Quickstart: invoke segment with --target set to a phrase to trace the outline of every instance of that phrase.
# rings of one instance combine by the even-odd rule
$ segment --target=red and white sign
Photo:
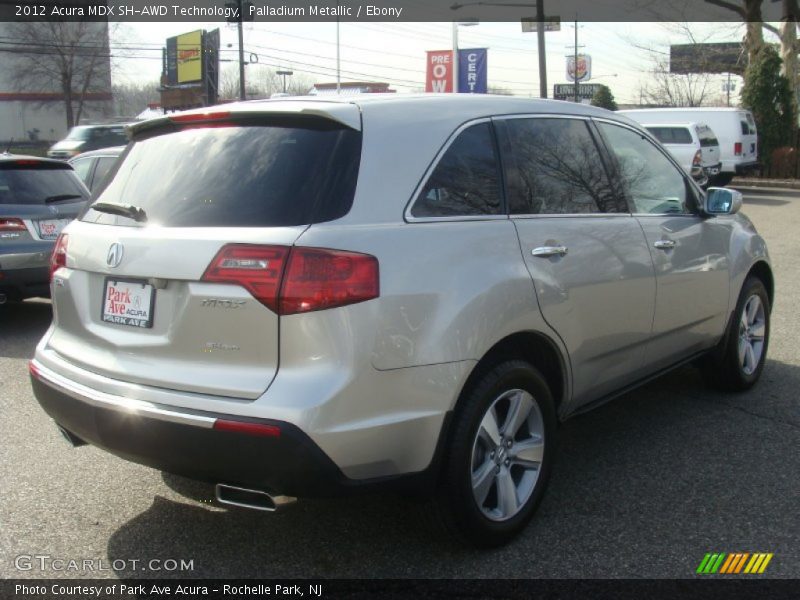
[[[427,51],[427,59],[426,92],[441,93],[451,93],[453,90],[453,61],[452,50],[445,50],[443,51]]]

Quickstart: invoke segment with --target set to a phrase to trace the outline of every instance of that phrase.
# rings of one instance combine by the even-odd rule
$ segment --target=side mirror
[[[710,215],[730,214],[734,214],[740,210],[743,204],[742,195],[739,191],[727,188],[709,187],[706,193],[704,205],[704,212]]]

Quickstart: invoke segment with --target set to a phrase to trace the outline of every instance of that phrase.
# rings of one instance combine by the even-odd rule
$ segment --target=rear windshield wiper
[[[104,202],[97,202],[91,205],[91,209],[98,211],[130,218],[138,222],[147,222],[147,216],[145,210],[139,207],[133,205]]]
[[[59,195],[48,196],[44,199],[44,203],[49,203],[67,200],[72,199],[84,199],[85,197],[81,195],[77,194],[63,194]]]

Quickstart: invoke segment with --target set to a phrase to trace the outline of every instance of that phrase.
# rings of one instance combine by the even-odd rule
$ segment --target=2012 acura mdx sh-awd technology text
[[[451,530],[477,545],[502,544],[522,529],[542,497],[553,460],[558,422],[680,364],[695,360],[714,383],[737,391],[752,387],[761,373],[767,350],[773,279],[765,243],[742,213],[739,192],[725,189],[700,190],[649,133],[623,116],[576,104],[495,97],[430,95],[333,101],[297,99],[240,103],[151,120],[132,127],[133,140],[93,205],[65,230],[52,257],[54,321],[29,364],[38,401],[73,443],[89,442],[124,458],[167,471],[216,483],[219,501],[269,510],[294,498],[382,488],[431,490],[431,506]]]

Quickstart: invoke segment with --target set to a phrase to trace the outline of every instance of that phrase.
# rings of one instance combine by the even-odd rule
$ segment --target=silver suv
[[[144,465],[216,483],[219,501],[269,510],[295,498],[383,488],[427,490],[445,525],[476,545],[500,545],[524,527],[542,496],[554,458],[557,423],[685,362],[696,361],[716,384],[742,391],[756,383],[765,362],[774,282],[764,241],[739,210],[742,196],[729,189],[700,190],[650,134],[628,119],[589,106],[501,97],[431,95],[387,98],[258,101],[183,113],[134,125],[133,139],[95,203],[64,231],[53,254],[54,323],[38,346],[30,367],[36,398],[74,444],[90,443]]]

